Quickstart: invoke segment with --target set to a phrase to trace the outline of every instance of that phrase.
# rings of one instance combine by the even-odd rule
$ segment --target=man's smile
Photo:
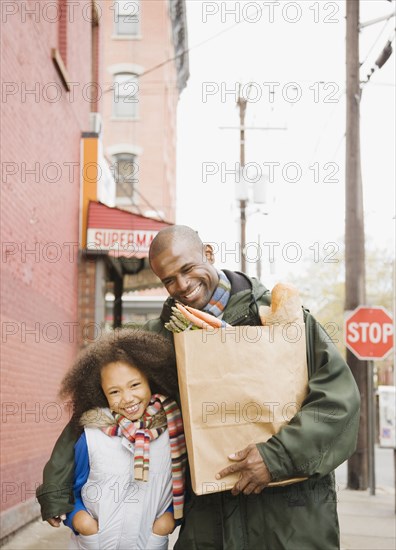
[[[184,296],[187,300],[189,300],[195,297],[198,293],[202,286],[202,283],[199,283],[190,293]]]

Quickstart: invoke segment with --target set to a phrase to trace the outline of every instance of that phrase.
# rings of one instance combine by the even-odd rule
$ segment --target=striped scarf
[[[183,517],[184,492],[185,480],[186,448],[181,413],[175,401],[160,394],[153,394],[144,414],[140,419],[133,421],[129,420],[121,414],[112,412],[117,424],[101,428],[108,436],[123,436],[135,443],[134,466],[134,476],[136,480],[148,481],[149,469],[149,455],[150,441],[156,439],[168,428],[170,443],[172,466],[173,503],[175,520]]]
[[[230,296],[231,290],[231,284],[223,271],[218,271],[219,277],[219,281],[218,285],[213,294],[209,302],[203,309],[205,311],[214,315],[215,317],[219,317],[223,312],[228,302]]]

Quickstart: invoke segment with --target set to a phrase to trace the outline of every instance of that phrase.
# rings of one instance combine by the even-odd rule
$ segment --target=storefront
[[[125,292],[141,291],[150,289],[163,288],[161,282],[150,269],[148,262],[148,252],[151,243],[158,231],[173,224],[133,213],[114,206],[115,192],[114,180],[101,151],[101,144],[98,134],[83,134],[82,145],[83,160],[80,230],[79,301],[79,321],[81,325],[81,346],[95,339],[100,333],[110,327],[115,328],[122,326],[124,305],[129,311],[127,321],[138,325],[145,320],[144,310],[152,314],[157,312],[165,298],[162,297],[139,297],[133,298],[125,296]],[[136,311],[136,320],[132,315]]]

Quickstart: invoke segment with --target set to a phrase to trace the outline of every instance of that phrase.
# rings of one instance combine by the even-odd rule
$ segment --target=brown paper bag
[[[237,473],[220,480],[215,479],[215,474],[231,463],[226,456],[246,447],[250,443],[264,442],[279,431],[298,411],[307,393],[307,370],[305,336],[305,328],[302,316],[292,322],[263,326],[242,326],[217,329],[186,331],[174,335],[182,410],[193,490],[198,495],[232,489],[239,477]]]

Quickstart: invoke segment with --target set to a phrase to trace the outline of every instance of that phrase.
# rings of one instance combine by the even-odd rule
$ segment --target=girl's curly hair
[[[160,393],[175,398],[178,390],[175,352],[171,341],[161,335],[137,329],[118,329],[103,336],[80,353],[71,369],[67,373],[62,381],[59,394],[61,398],[69,399],[71,403],[73,416],[71,422],[75,430],[81,430],[79,423],[82,413],[96,407],[107,407],[108,403],[101,386],[101,369],[111,362],[122,361],[138,369],[147,377],[152,393]]]

